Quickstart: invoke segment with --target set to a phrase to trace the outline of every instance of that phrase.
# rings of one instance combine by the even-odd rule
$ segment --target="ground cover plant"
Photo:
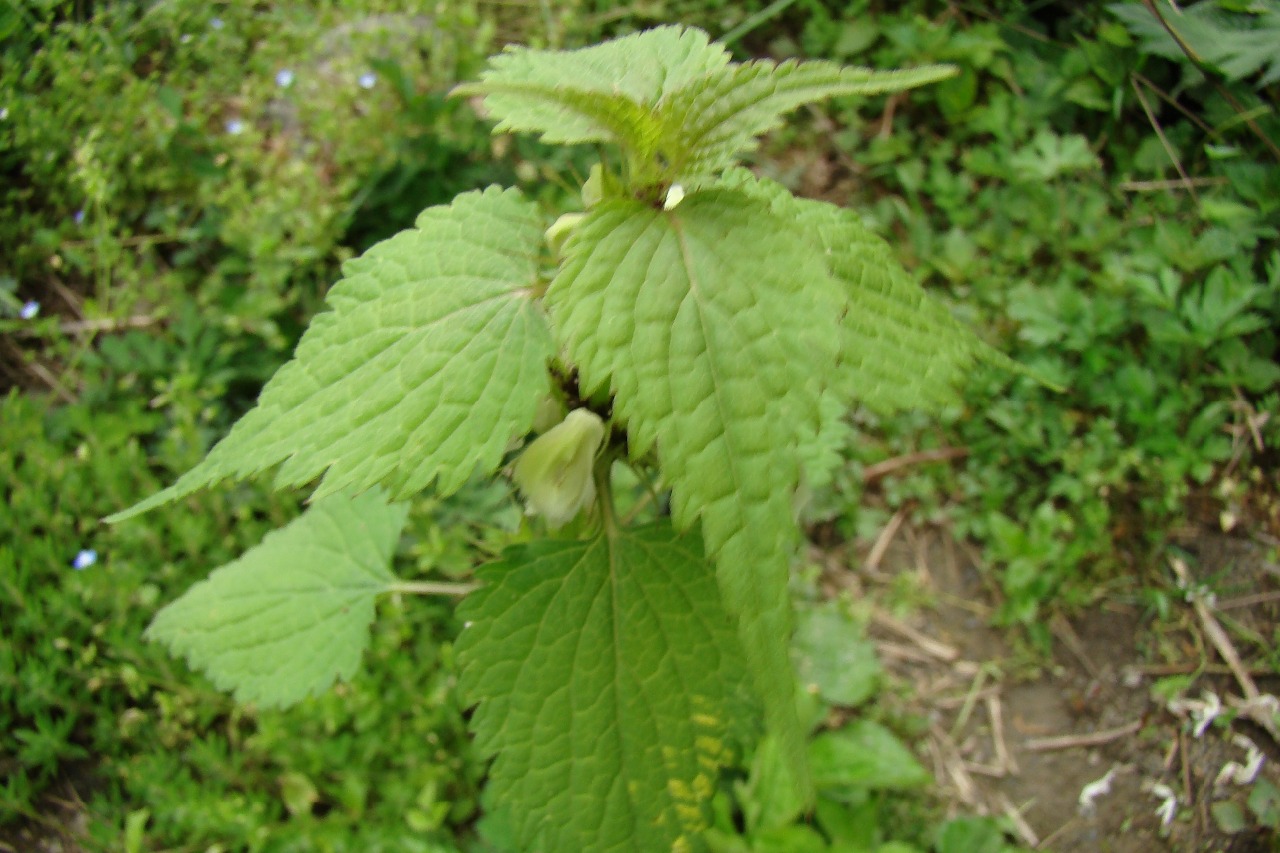
[[[913,124],[883,134],[865,118],[847,114],[834,146],[804,173],[775,172],[814,193],[853,193],[882,229],[896,229],[900,249],[926,281],[965,297],[956,307],[970,320],[999,334],[1002,347],[1063,391],[1007,374],[978,372],[968,384],[967,407],[951,410],[946,435],[910,419],[865,418],[871,429],[848,447],[854,459],[871,466],[883,460],[885,437],[905,441],[899,452],[960,450],[964,462],[954,469],[927,467],[893,483],[892,510],[907,507],[922,518],[947,516],[963,536],[980,541],[1006,602],[1001,615],[1046,643],[1044,605],[1085,602],[1105,583],[1158,566],[1185,528],[1192,495],[1227,500],[1236,519],[1248,505],[1267,518],[1276,405],[1277,278],[1275,184],[1280,172],[1268,141],[1277,134],[1274,111],[1266,106],[1265,62],[1240,67],[1232,76],[1157,59],[1126,29],[1143,4],[1021,10],[995,6],[984,16],[948,16],[930,31],[891,19],[878,24],[813,16],[797,40],[775,46],[779,52],[852,41],[882,62],[906,54],[957,63],[962,75],[919,93]],[[874,515],[857,522],[858,483],[849,483],[840,505],[855,508],[843,523],[873,527],[887,519]],[[1225,15],[1213,20],[1251,32],[1269,18]],[[1096,34],[1088,43],[1070,43],[1080,31]]]
[[[460,94],[480,95],[501,130],[536,132],[546,142],[607,144],[582,191],[585,212],[566,214],[549,227],[520,192],[491,188],[427,210],[407,230],[351,261],[294,353],[249,412],[197,467],[159,494],[110,519],[117,522],[224,480],[275,470],[280,488],[321,480],[307,513],[161,611],[148,631],[244,700],[267,706],[293,704],[351,676],[363,650],[378,594],[441,590],[399,581],[387,569],[408,509],[401,501],[428,487],[450,495],[477,473],[495,472],[521,435],[542,429],[514,461],[513,476],[529,508],[552,532],[578,521],[573,532],[512,547],[477,573],[479,584],[460,607],[463,694],[478,705],[472,724],[480,751],[490,756],[487,808],[521,849],[693,849],[707,827],[719,776],[747,731],[740,704],[759,702],[793,800],[806,807],[814,798],[791,672],[788,576],[799,533],[792,505],[806,466],[820,476],[824,426],[856,399],[878,410],[934,405],[951,397],[957,378],[977,360],[999,360],[897,268],[888,249],[847,210],[794,197],[734,165],[787,112],[816,99],[897,91],[948,77],[947,66],[883,72],[824,63],[738,63],[697,29],[663,27],[574,52],[508,50]],[[633,524],[616,509],[612,470],[618,463],[670,494],[671,516]],[[756,689],[741,696],[744,671]]]
[[[1116,787],[1117,816],[1081,818],[1069,795],[1054,803],[1051,785],[1025,784],[1047,772],[1060,787],[1071,772],[1023,752],[1022,780],[1031,822],[1066,849],[1091,849],[1090,833],[1118,832],[1117,849],[1271,846],[1273,822],[1247,803],[1268,801],[1275,780],[1265,770],[1237,790],[1221,780],[1244,743],[1267,749],[1275,734],[1239,735],[1247,720],[1207,729],[1188,720],[1186,708],[1240,700],[1256,690],[1274,696],[1276,508],[1276,180],[1274,83],[1266,81],[1267,58],[1246,48],[1268,25],[1268,10],[1202,3],[1187,17],[1160,4],[1019,8],[991,5],[935,19],[936,29],[813,18],[809,42],[871,44],[878,62],[902,52],[960,64],[962,77],[920,92],[908,122],[848,118],[848,136],[826,155],[774,166],[808,194],[863,197],[927,280],[963,296],[963,314],[1001,333],[1008,352],[1066,389],[1058,394],[1011,376],[972,377],[966,407],[951,411],[945,430],[915,419],[856,416],[847,454],[874,482],[841,476],[834,524],[881,562],[888,542],[961,538],[957,550],[980,568],[980,582],[963,587],[969,605],[990,600],[979,612],[1024,628],[1038,654],[1091,644],[1096,666],[1081,681],[1108,698],[1083,713],[1070,677],[1009,675],[1005,714],[1063,712],[1068,729],[1100,725],[1121,706],[1162,723],[1088,756],[1126,768],[1144,748],[1184,749],[1183,780],[1143,777]],[[1262,681],[1208,675],[1218,654],[1202,611],[1203,595],[1257,602],[1249,616],[1219,614],[1226,634]],[[1178,47],[1178,33],[1203,21],[1238,32],[1232,48]],[[1147,691],[1107,687],[1106,667],[1163,673]],[[1087,634],[1116,612],[1131,614],[1109,648]],[[1045,704],[1010,699],[1051,685],[1057,698]],[[1142,800],[1167,790],[1160,818],[1148,817]],[[937,591],[906,586],[905,594],[930,601]],[[956,785],[961,800],[973,806],[973,788]],[[841,125],[818,123],[820,141]],[[1070,672],[1057,651],[1051,668]]]
[[[197,553],[223,562],[298,513],[298,496],[235,490],[152,516],[146,527],[105,529],[94,521],[188,468],[247,406],[292,347],[321,280],[329,281],[339,261],[387,234],[397,185],[409,186],[422,198],[446,197],[474,182],[467,169],[480,150],[488,178],[511,168],[492,159],[485,129],[465,104],[444,99],[469,62],[482,58],[492,29],[441,7],[425,29],[407,4],[269,11],[177,3],[147,11],[137,4],[8,4],[0,12],[0,190],[6,215],[0,233],[0,469],[3,473],[0,692],[0,849],[34,849],[50,837],[91,849],[183,844],[284,845],[303,837],[319,845],[410,849],[440,836],[442,823],[465,821],[480,769],[456,738],[464,731],[449,686],[449,662],[432,667],[433,646],[414,655],[430,672],[411,683],[398,663],[380,668],[380,678],[276,721],[256,713],[249,720],[210,688],[193,683],[138,640],[156,603],[190,584]],[[444,506],[422,506],[404,564],[460,572],[462,545],[492,537],[502,521],[488,496],[468,492]],[[426,605],[409,612],[388,601],[369,654],[392,658],[434,633],[453,634],[451,610]],[[337,778],[330,768],[359,753],[362,772]],[[315,802],[342,803],[321,821],[309,815]],[[408,725],[395,714],[412,700],[421,713]],[[348,224],[362,209],[361,230]]]
[[[291,349],[341,260],[410,225],[418,210],[476,186],[517,181],[546,219],[577,209],[593,148],[541,147],[526,134],[490,138],[470,99],[446,99],[454,56],[473,77],[492,37],[544,46],[585,44],[673,20],[694,21],[732,47],[736,57],[821,58],[875,67],[949,62],[959,75],[912,91],[801,107],[746,162],[799,195],[851,206],[950,310],[1066,389],[1056,394],[997,369],[968,372],[963,397],[938,414],[854,412],[826,422],[824,478],[809,470],[795,506],[809,544],[791,576],[802,719],[818,797],[810,815],[786,795],[776,740],[743,751],[711,806],[713,850],[1000,850],[1008,837],[1058,850],[1091,850],[1102,836],[1124,849],[1268,849],[1277,780],[1267,743],[1233,705],[1243,688],[1221,663],[1199,614],[1215,615],[1262,694],[1275,693],[1274,519],[1275,345],[1273,94],[1264,57],[1222,56],[1203,41],[1204,28],[1258,29],[1262,11],[1224,3],[1191,12],[1190,57],[1145,5],[1123,14],[1103,4],[721,3],[696,2],[435,8],[437,28],[418,29],[416,3],[336,4],[307,14],[171,3],[143,15],[138,4],[28,4],[16,29],[0,10],[0,197],[0,383],[20,386],[0,399],[0,583],[0,847],[512,850],[511,833],[479,805],[486,763],[466,735],[453,639],[462,627],[448,598],[382,594],[362,667],[349,682],[283,711],[235,702],[141,637],[156,608],[299,514],[304,494],[251,481],[203,489],[131,523],[102,527],[97,520],[187,471],[245,410]],[[401,583],[462,591],[480,565],[537,532],[503,478],[470,481],[450,497],[419,493],[390,561]],[[619,513],[643,521],[663,512],[625,465],[612,470]],[[1142,728],[1103,746],[1039,753],[1033,743],[1129,729]],[[906,624],[943,643],[916,647],[932,664],[902,656]],[[1085,815],[1075,797],[1105,776],[1112,786]],[[1009,763],[984,752],[998,731],[1000,697]],[[1265,751],[1251,783],[1222,781],[1257,763],[1245,740]],[[1157,3],[1177,33],[1185,18]]]

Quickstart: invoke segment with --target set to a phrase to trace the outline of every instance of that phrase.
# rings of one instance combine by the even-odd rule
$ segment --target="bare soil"
[[[821,552],[827,592],[875,602],[870,629],[889,675],[900,687],[908,711],[929,720],[923,747],[951,812],[1004,816],[1028,848],[1066,852],[1229,851],[1233,853],[1280,850],[1275,832],[1253,825],[1232,835],[1221,831],[1212,811],[1215,805],[1231,799],[1243,809],[1251,786],[1219,778],[1228,762],[1247,763],[1245,736],[1265,755],[1258,776],[1280,786],[1280,750],[1272,732],[1240,718],[1231,724],[1231,703],[1250,692],[1221,654],[1195,605],[1173,589],[1173,610],[1157,621],[1130,591],[1111,592],[1073,620],[1053,616],[1047,623],[1054,640],[1051,658],[1013,644],[1017,632],[989,627],[999,593],[986,583],[963,547],[938,529],[918,529],[905,524],[865,547],[845,546]],[[1219,596],[1206,604],[1258,694],[1280,695],[1280,676],[1259,661],[1280,622],[1280,569],[1266,561],[1268,548],[1251,538],[1201,529],[1187,545],[1192,586],[1209,580]],[[1160,679],[1188,677],[1182,696],[1198,701],[1212,692],[1226,711],[1198,735],[1190,709],[1171,705],[1154,687]],[[928,604],[898,618],[888,611],[889,590],[901,590],[905,571]],[[1082,804],[1082,791],[1109,776],[1095,796]],[[1168,821],[1157,810],[1172,798]]]

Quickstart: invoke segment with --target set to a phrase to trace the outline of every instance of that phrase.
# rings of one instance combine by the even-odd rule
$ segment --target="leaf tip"
[[[106,516],[100,519],[100,523],[112,525],[128,520],[143,514],[178,497],[171,486],[129,507]]]

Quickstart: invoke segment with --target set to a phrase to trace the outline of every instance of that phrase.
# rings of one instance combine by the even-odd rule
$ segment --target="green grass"
[[[1012,12],[998,23],[947,24],[927,30],[908,20],[885,21],[869,49],[876,62],[912,57],[958,62],[967,69],[957,80],[921,91],[890,135],[879,134],[873,110],[847,116],[836,136],[835,155],[860,164],[856,178],[881,227],[894,233],[921,277],[955,296],[957,309],[1057,391],[1029,378],[978,373],[943,435],[912,417],[870,425],[868,442],[852,453],[859,462],[942,444],[967,448],[967,459],[954,473],[934,467],[888,486],[891,507],[913,504],[926,517],[944,507],[958,534],[978,540],[1006,598],[1001,618],[1041,634],[1045,607],[1081,605],[1113,578],[1148,574],[1185,518],[1188,496],[1209,493],[1228,469],[1243,473],[1267,460],[1244,432],[1245,418],[1255,417],[1265,447],[1275,448],[1280,377],[1276,359],[1280,321],[1280,254],[1277,245],[1279,167],[1257,136],[1236,120],[1211,85],[1175,89],[1181,69],[1137,50],[1122,27],[1097,7],[1035,18]],[[1164,105],[1155,119],[1172,148],[1163,146],[1145,110],[1167,90],[1175,92],[1196,123]],[[1260,131],[1280,138],[1275,110],[1261,110]],[[1231,91],[1242,105],[1258,101],[1246,81]],[[1195,181],[1183,187],[1170,153]],[[901,441],[881,451],[867,451],[895,434]]]
[[[254,488],[222,489],[150,517],[145,525],[103,527],[98,519],[151,493],[194,462],[246,407],[287,354],[340,260],[411,221],[420,208],[475,183],[507,178],[489,166],[487,130],[463,103],[445,100],[446,88],[486,52],[490,31],[462,7],[420,27],[410,3],[257,13],[176,3],[144,11],[110,3],[89,15],[74,4],[45,4],[0,17],[0,104],[6,109],[0,151],[4,170],[0,328],[6,335],[5,382],[20,384],[0,400],[4,540],[0,547],[0,724],[0,839],[21,830],[58,834],[51,796],[83,801],[89,849],[222,844],[238,849],[455,849],[454,831],[473,820],[481,767],[470,757],[452,686],[452,612],[447,603],[391,601],[378,621],[366,677],[286,715],[243,710],[140,637],[158,607],[298,513],[302,496],[268,497]],[[501,535],[491,497],[472,491],[446,505],[426,508],[401,559],[402,574],[470,572],[469,543]]]
[[[572,159],[544,161],[535,146],[489,138],[486,125],[444,90],[473,70],[499,34],[569,45],[675,18],[723,34],[762,11],[734,49],[887,66],[948,60],[966,69],[958,79],[899,100],[838,104],[777,134],[758,167],[789,182],[861,205],[914,269],[965,317],[1061,392],[1028,379],[979,374],[943,422],[852,413],[837,476],[814,488],[805,513],[853,538],[872,536],[899,507],[919,521],[945,523],[980,546],[988,578],[1003,594],[1002,620],[1042,641],[1046,613],[1081,606],[1117,585],[1150,585],[1195,495],[1242,514],[1273,506],[1280,426],[1280,261],[1275,86],[1251,75],[1195,77],[1186,62],[1153,55],[1099,5],[986,3],[986,15],[956,15],[941,4],[722,4],[702,0],[619,9],[580,2],[555,9],[460,4],[440,10],[432,27],[399,26],[383,36],[349,29],[358,16],[413,16],[416,4],[388,2],[244,10],[234,6],[42,3],[0,13],[0,362],[2,373],[0,468],[0,840],[45,827],[54,794],[82,799],[87,849],[453,850],[501,848],[502,827],[484,825],[476,803],[485,770],[471,753],[454,685],[452,604],[434,598],[386,603],[358,679],[286,713],[240,708],[140,636],[155,610],[299,512],[301,496],[268,496],[252,486],[212,490],[133,524],[104,528],[97,520],[167,485],[222,435],[288,353],[342,259],[409,223],[421,208],[472,186],[537,178],[567,187],[582,177]],[[992,845],[988,824],[943,825],[927,794],[856,790],[806,828],[761,817],[767,757],[751,756],[720,806],[723,850],[873,849],[892,840],[950,853],[973,837]],[[505,490],[471,488],[446,503],[424,497],[396,561],[403,576],[462,579],[510,538],[520,519]],[[860,476],[865,467],[908,452],[963,446],[966,459],[908,468],[878,481],[874,504]],[[77,555],[92,550],[97,562],[77,570]]]

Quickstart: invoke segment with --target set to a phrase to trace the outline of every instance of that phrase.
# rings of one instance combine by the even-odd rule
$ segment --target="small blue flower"
[[[215,17],[210,20],[209,24],[212,29],[217,30],[222,30],[224,27],[224,21],[219,17]]]
[[[85,217],[85,213],[83,209],[78,209],[73,216],[73,219],[76,225],[82,225]]]
[[[37,316],[40,310],[40,305],[38,301],[33,300],[29,300],[22,305],[19,312],[20,319],[29,320]]]
[[[371,71],[367,71],[358,77],[358,83],[360,87],[367,90],[372,88],[376,85],[377,77],[375,73]]]
[[[97,562],[98,556],[96,551],[92,549],[83,549],[78,552],[73,561],[72,565],[75,570],[81,571],[92,566]]]
[[[226,132],[231,135],[240,135],[245,129],[245,125],[243,121],[239,119],[231,119],[226,122],[225,127]]]
[[[280,88],[288,88],[294,81],[294,73],[288,69],[282,69],[276,74],[275,81]]]

